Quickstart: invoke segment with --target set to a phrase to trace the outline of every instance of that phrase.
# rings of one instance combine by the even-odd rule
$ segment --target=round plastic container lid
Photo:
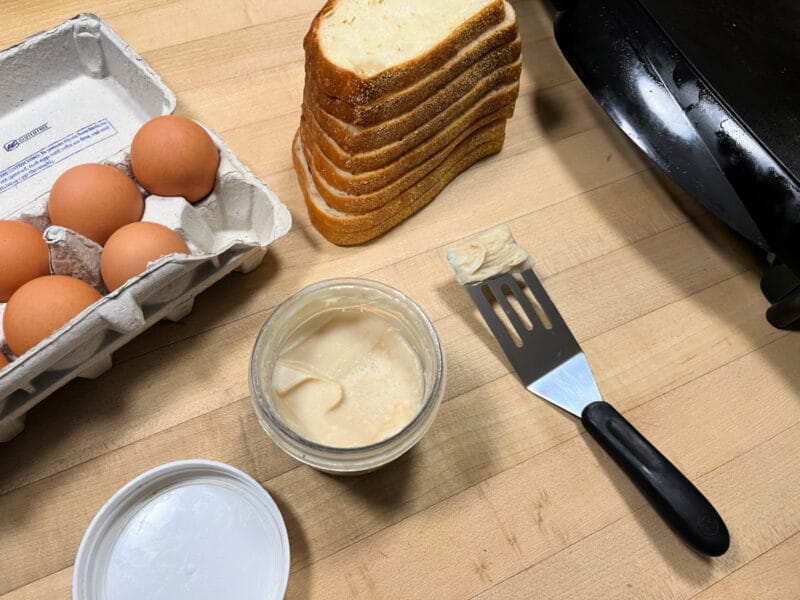
[[[288,580],[290,561],[288,536],[283,518],[271,497],[254,479],[230,465],[204,460],[185,460],[161,465],[135,478],[116,493],[99,511],[86,531],[77,554],[73,582],[73,599],[78,600],[170,600],[235,598],[239,600],[283,598]]]

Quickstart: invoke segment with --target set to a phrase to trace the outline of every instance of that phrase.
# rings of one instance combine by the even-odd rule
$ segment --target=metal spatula
[[[700,552],[712,556],[722,555],[729,548],[729,533],[720,515],[697,488],[611,405],[603,401],[587,360],[578,343],[531,269],[520,272],[525,285],[535,298],[543,314],[542,319],[512,274],[504,274],[478,283],[465,286],[519,377],[528,390],[580,418],[585,428],[640,489],[667,523],[691,546]],[[507,317],[513,332],[509,331],[494,309],[492,300],[497,303]],[[525,316],[518,314],[509,300],[510,295],[514,297]],[[514,333],[519,336],[515,344]]]

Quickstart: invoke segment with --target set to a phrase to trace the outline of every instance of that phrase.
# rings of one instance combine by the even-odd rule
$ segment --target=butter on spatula
[[[457,282],[463,285],[482,281],[503,273],[521,271],[533,266],[534,262],[532,258],[514,239],[509,228],[506,224],[500,224],[459,242],[448,249],[446,253],[447,259],[455,273]]]

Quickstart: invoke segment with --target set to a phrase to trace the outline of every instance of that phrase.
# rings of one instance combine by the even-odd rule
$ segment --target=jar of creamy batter
[[[397,458],[413,446],[431,425],[444,393],[445,363],[439,339],[429,319],[415,303],[399,291],[379,283],[360,279],[339,279],[320,282],[305,288],[281,304],[265,322],[257,338],[250,362],[250,387],[256,413],[264,429],[277,445],[293,457],[322,471],[338,474],[357,474],[375,469]]]

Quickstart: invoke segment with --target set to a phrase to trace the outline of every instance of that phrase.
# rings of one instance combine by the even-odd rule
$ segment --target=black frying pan
[[[559,47],[588,90],[623,131],[680,186],[741,235],[777,258],[766,274],[761,288],[773,305],[766,314],[773,325],[784,328],[800,321],[800,170],[800,3],[790,0],[755,2],[748,0],[667,1],[661,0],[558,0],[554,31]]]

